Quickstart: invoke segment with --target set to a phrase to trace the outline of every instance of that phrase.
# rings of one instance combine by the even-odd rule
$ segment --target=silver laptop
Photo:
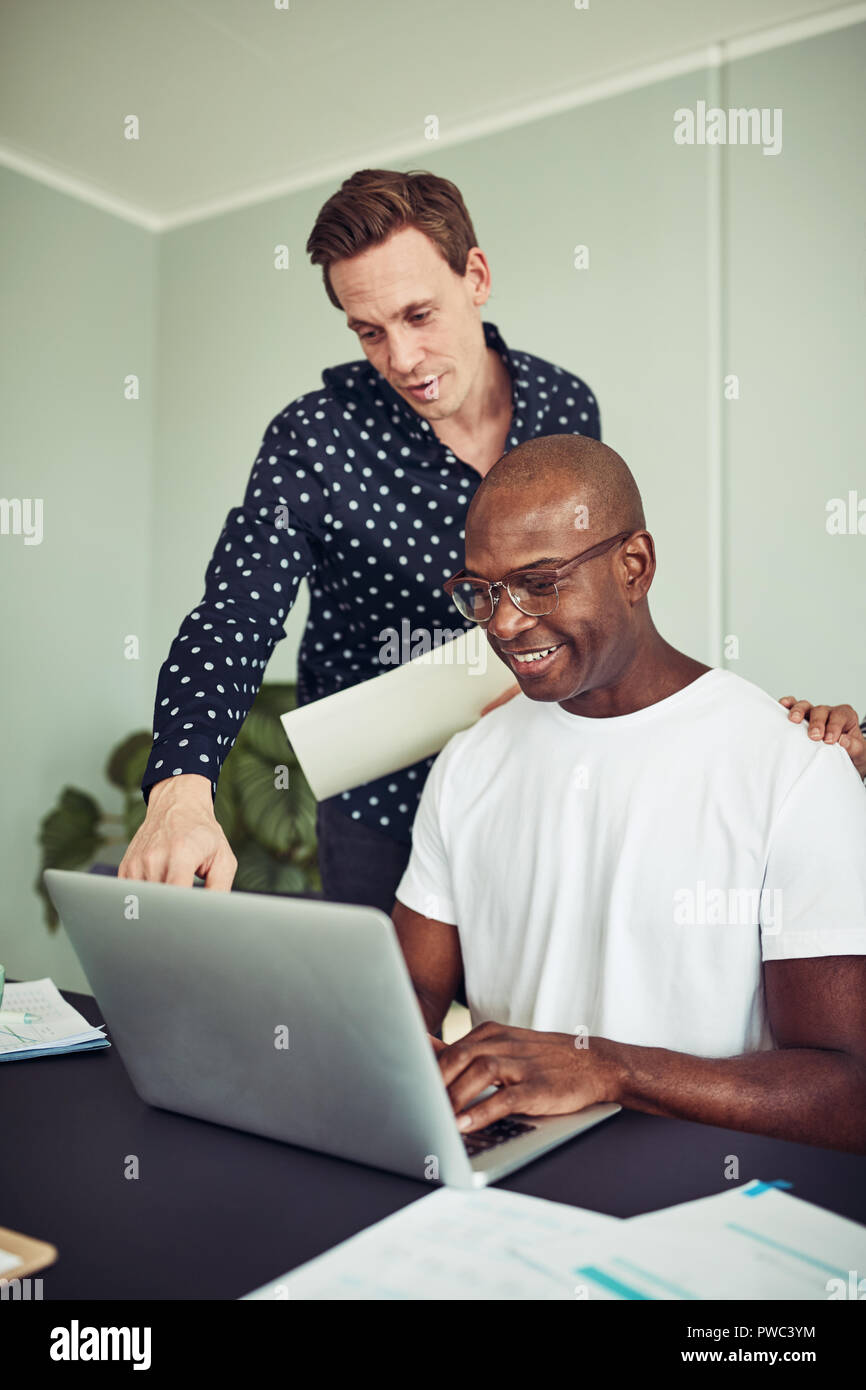
[[[512,1117],[478,1136],[460,1134],[391,919],[375,908],[237,892],[226,893],[51,869],[44,874],[46,887],[73,944],[137,1093],[148,1104],[413,1177],[461,1187],[478,1187],[497,1180],[620,1110],[616,1103],[597,1104],[564,1117]]]

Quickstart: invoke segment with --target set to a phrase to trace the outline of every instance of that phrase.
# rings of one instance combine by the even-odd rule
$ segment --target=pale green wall
[[[866,24],[734,64],[728,79],[731,105],[765,104],[784,108],[784,148],[778,157],[739,158],[754,151],[730,149],[727,160],[727,253],[729,294],[726,369],[740,376],[741,399],[726,405],[727,459],[727,631],[739,635],[741,659],[731,667],[779,694],[793,692],[813,699],[852,702],[862,716],[866,705],[866,535],[830,536],[826,530],[826,502],[856,488],[866,500],[866,127],[863,98],[866,63]]]
[[[6,884],[1,951],[11,974],[51,973],[62,986],[82,980],[65,947],[48,939],[30,889],[36,862],[33,827],[65,781],[102,793],[104,753],[123,732],[149,724],[157,672],[182,617],[199,600],[205,567],[228,509],[239,504],[266,422],[291,399],[317,385],[322,367],[360,355],[304,254],[306,236],[333,183],[155,238],[8,173],[2,183],[16,245],[7,296],[4,494],[46,496],[46,541],[28,554],[13,538],[0,538],[0,556],[13,586],[4,639],[9,671],[0,699],[8,756],[0,852]],[[866,24],[732,64],[723,77],[723,104],[784,107],[784,151],[774,159],[751,147],[723,150],[723,371],[740,375],[741,400],[723,404],[724,630],[741,640],[736,670],[771,690],[866,704],[864,538],[826,536],[825,500],[866,484],[863,467],[864,142],[860,75],[866,55]],[[460,185],[493,268],[494,292],[486,311],[508,342],[583,374],[600,400],[604,438],[625,456],[640,482],[660,555],[653,610],[665,635],[701,659],[716,661],[710,642],[712,581],[707,436],[713,266],[708,215],[712,151],[673,144],[673,111],[714,97],[718,73],[691,74],[524,126],[403,163],[445,174]],[[306,603],[294,611],[268,669],[268,679],[291,679]],[[142,403],[124,403],[119,381],[137,369],[146,387]],[[144,636],[141,662],[124,663],[118,643],[128,631]],[[572,269],[574,244],[590,246],[591,270]],[[290,246],[290,271],[273,270],[273,247]],[[150,420],[153,424],[151,524],[148,470]]]
[[[49,935],[32,884],[38,868],[37,825],[67,783],[89,792],[109,810],[119,810],[119,797],[102,776],[107,753],[131,728],[149,725],[153,698],[145,660],[125,660],[123,638],[136,634],[147,651],[151,568],[150,496],[156,243],[150,234],[12,172],[0,169],[0,220],[3,226],[0,319],[3,325],[0,400],[3,497],[43,498],[44,534],[41,545],[25,545],[21,536],[0,535],[3,676],[0,690],[3,784],[0,810],[0,958],[10,975],[33,979],[49,973],[63,987],[80,987],[85,978],[62,930]],[[138,373],[143,397],[137,402],[124,400],[124,377]]]

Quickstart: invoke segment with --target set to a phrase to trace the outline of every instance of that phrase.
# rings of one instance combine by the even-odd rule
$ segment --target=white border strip
[[[791,44],[866,21],[866,0],[858,3],[756,32],[752,35],[707,45],[675,58],[629,70],[623,74],[552,94],[542,99],[457,126],[452,132],[435,143],[437,151],[603,100],[675,77]],[[361,167],[384,167],[420,157],[431,150],[427,142],[415,139],[373,150],[363,150],[300,173],[166,215],[153,213],[113,196],[82,179],[63,174],[0,143],[0,164],[153,232],[165,232],[339,180]]]

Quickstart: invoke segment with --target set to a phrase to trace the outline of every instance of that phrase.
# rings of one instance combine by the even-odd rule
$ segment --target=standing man
[[[298,701],[303,704],[379,674],[387,628],[455,628],[455,614],[440,585],[462,563],[465,511],[481,480],[504,452],[538,435],[571,433],[600,438],[599,408],[587,384],[566,370],[506,346],[496,327],[480,318],[491,288],[491,272],[458,188],[430,173],[365,170],[352,175],[321,209],[306,247],[314,265],[321,265],[326,292],[358,338],[366,358],[324,371],[323,387],[293,401],[268,424],[241,508],[230,512],[207,570],[203,599],[183,621],[159,675],[154,718],[154,744],[142,783],[148,814],[120,864],[119,875],[189,885],[197,872],[211,888],[229,889],[237,863],[212,811],[217,777],[256,694],[302,577],[309,580],[312,607],[298,657]],[[320,803],[317,818],[320,868],[326,899],[374,904],[389,913],[410,853],[410,829],[432,757],[415,766]]]

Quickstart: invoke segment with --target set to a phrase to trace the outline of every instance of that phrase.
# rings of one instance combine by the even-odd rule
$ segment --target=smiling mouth
[[[422,382],[408,385],[403,389],[416,393],[423,393],[433,399],[438,393],[438,388],[440,379],[440,375],[431,375]]]
[[[509,651],[502,652],[513,667],[522,671],[535,671],[547,668],[564,644],[555,644],[548,647],[529,650],[523,652]]]

